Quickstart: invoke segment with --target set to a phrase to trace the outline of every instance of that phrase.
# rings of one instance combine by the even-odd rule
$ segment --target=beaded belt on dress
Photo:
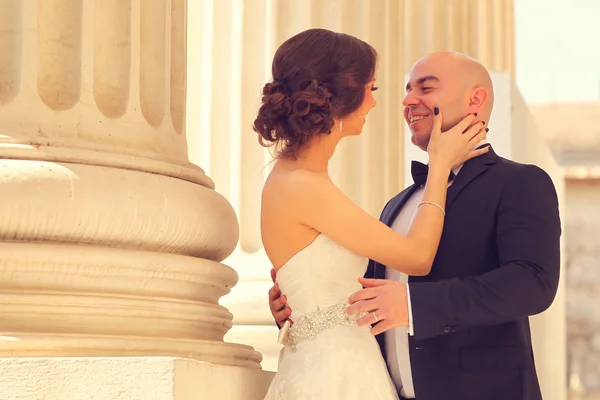
[[[290,327],[282,342],[295,350],[298,344],[306,340],[314,338],[317,334],[331,327],[339,325],[351,325],[356,323],[356,320],[367,314],[366,312],[360,313],[353,315],[347,315],[346,310],[349,306],[349,302],[344,302],[306,314],[293,323]]]

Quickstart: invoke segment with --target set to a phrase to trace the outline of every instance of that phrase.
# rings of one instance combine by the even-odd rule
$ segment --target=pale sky
[[[525,100],[530,103],[600,101],[600,0],[515,0],[516,82]]]

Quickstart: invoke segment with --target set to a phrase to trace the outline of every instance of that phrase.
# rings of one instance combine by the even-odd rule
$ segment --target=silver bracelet
[[[438,204],[434,202],[428,201],[423,201],[419,203],[418,207],[419,207],[424,204],[427,204],[432,205],[440,209],[444,215],[444,217],[446,213],[443,207],[442,207]]]

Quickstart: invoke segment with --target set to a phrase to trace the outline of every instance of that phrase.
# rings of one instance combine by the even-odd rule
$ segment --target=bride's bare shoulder
[[[323,185],[333,185],[328,176],[308,170],[297,168],[299,169],[279,170],[277,171],[273,170],[269,175],[265,183],[263,190],[263,196],[272,194],[283,195],[295,195],[304,193],[308,190],[314,190]]]

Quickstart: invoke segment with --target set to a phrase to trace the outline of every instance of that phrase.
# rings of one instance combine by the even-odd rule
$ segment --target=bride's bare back
[[[261,230],[263,245],[270,260],[276,270],[280,268],[293,256],[312,242],[320,232],[302,223],[302,216],[306,210],[290,207],[294,202],[293,197],[297,195],[293,184],[301,170],[293,162],[277,161],[268,178],[263,189],[261,207]],[[323,174],[324,178],[332,182],[327,175]]]

